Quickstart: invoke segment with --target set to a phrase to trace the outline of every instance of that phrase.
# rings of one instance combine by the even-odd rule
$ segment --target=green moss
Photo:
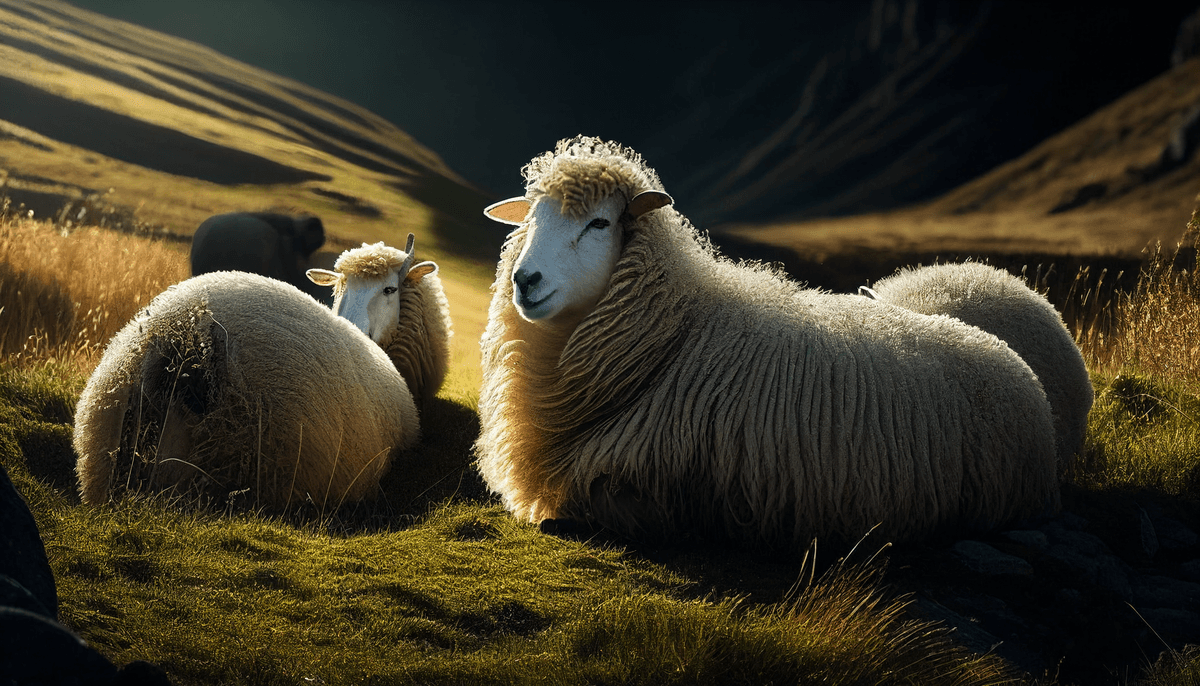
[[[143,659],[163,666],[175,684],[573,684],[946,683],[1005,683],[1006,669],[996,657],[977,657],[953,646],[941,631],[901,621],[898,604],[883,599],[876,576],[840,569],[796,598],[761,604],[697,596],[696,580],[615,549],[549,537],[485,500],[445,501],[416,515],[396,516],[385,507],[331,519],[286,521],[255,515],[181,510],[163,498],[132,497],[101,507],[79,505],[70,482],[64,486],[36,472],[54,460],[70,465],[71,410],[82,381],[65,368],[48,367],[27,371],[0,370],[0,459],[34,510],[58,585],[60,620],[117,664]],[[469,444],[461,442],[454,456],[435,451],[451,475],[469,460]]]
[[[1096,397],[1089,419],[1088,435],[1079,476],[1081,484],[1094,489],[1150,489],[1174,496],[1200,494],[1200,396],[1192,385],[1186,382],[1141,374],[1135,370],[1125,370],[1113,377],[1095,377]]]

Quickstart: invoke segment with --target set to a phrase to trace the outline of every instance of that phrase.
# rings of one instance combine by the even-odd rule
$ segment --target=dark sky
[[[306,83],[359,104],[388,119],[440,155],[457,172],[500,197],[521,193],[520,166],[564,137],[582,133],[619,140],[640,150],[663,176],[668,188],[686,186],[687,151],[711,140],[733,150],[746,142],[716,140],[754,127],[756,110],[763,111],[763,136],[789,116],[819,60],[840,48],[845,69],[829,103],[853,96],[855,73],[869,76],[887,68],[886,55],[869,63],[855,55],[870,43],[871,2],[610,2],[425,0],[75,0],[76,5],[201,43],[232,57]],[[1167,68],[1178,21],[1197,3],[1183,1],[1134,4],[893,0],[873,5],[890,8],[894,26],[903,26],[905,7],[921,5],[919,33],[926,44],[946,27],[963,26],[974,16],[988,16],[976,53],[961,89],[971,88],[976,72],[992,96],[1021,100],[1023,84],[1037,84],[1039,102],[1028,104],[1030,132],[995,150],[985,164],[1001,162]],[[1006,114],[995,126],[1020,127],[1026,123]]]

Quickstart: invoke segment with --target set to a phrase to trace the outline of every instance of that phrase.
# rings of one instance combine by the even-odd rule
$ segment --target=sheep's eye
[[[609,220],[602,218],[595,218],[585,227],[588,229],[602,229],[607,228],[610,224]]]
[[[391,295],[397,292],[398,288],[394,286],[388,286],[383,289],[383,293],[386,295]]]

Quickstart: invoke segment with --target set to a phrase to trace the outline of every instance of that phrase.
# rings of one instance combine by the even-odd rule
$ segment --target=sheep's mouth
[[[534,300],[523,294],[519,296],[519,305],[524,314],[528,316],[534,311],[546,303],[557,293],[556,289],[540,299]]]

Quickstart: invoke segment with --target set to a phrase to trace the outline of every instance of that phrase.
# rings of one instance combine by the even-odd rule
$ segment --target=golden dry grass
[[[18,364],[56,359],[70,363],[83,374],[90,374],[109,339],[158,293],[189,276],[187,243],[136,236],[93,227],[71,227],[67,224],[14,215],[11,211],[0,215],[0,360]],[[440,396],[473,408],[477,402],[480,374],[478,342],[484,329],[490,294],[476,270],[459,270],[460,261],[443,259],[440,274],[449,300],[454,327],[450,372]]]
[[[108,340],[160,291],[188,276],[186,247],[90,227],[73,230],[26,217],[10,217],[0,222],[0,355],[15,361],[57,358],[74,361],[81,371],[89,372]]]
[[[1195,272],[1194,255],[1186,245],[1178,256],[1157,249],[1149,254],[1134,291],[1113,294],[1106,306],[1088,306],[1087,323],[1077,331],[1077,338],[1096,387],[1096,399],[1092,409],[1078,482],[1091,490],[1147,490],[1191,498],[1200,495],[1200,326],[1200,281]],[[1192,237],[1200,228],[1200,214],[1194,213],[1188,226]]]
[[[1116,302],[1105,312],[1096,312],[1090,329],[1080,332],[1080,344],[1091,369],[1103,373],[1116,373],[1125,368],[1160,379],[1183,383],[1197,391],[1200,380],[1200,281],[1196,274],[1194,262],[1182,256],[1177,265],[1174,253],[1157,248],[1148,254],[1148,261],[1133,292],[1118,294]],[[1200,213],[1194,212],[1188,226],[1191,233],[1200,231]],[[1099,333],[1105,328],[1113,330],[1107,338]],[[1104,317],[1113,319],[1111,324],[1104,322]]]

